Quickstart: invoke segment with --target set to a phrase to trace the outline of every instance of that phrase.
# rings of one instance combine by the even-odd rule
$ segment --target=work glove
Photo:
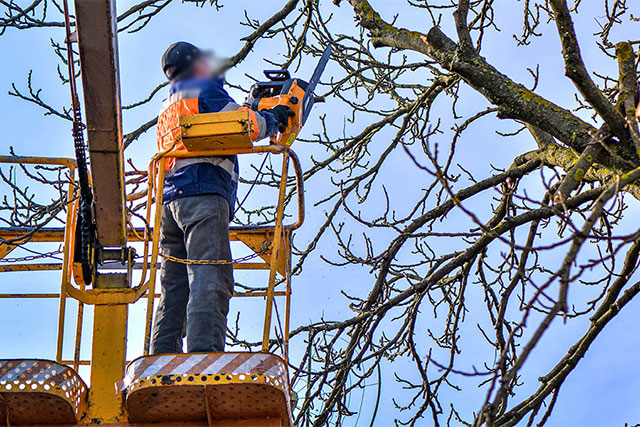
[[[288,125],[289,117],[295,116],[295,112],[289,107],[284,105],[278,105],[266,111],[274,115],[278,123],[278,129],[281,133],[285,131]]]

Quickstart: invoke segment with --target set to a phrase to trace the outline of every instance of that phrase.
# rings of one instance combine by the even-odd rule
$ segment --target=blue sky
[[[640,389],[640,372],[636,361],[640,348],[637,332],[639,302],[634,300],[608,328],[566,382],[549,426],[617,426],[640,421],[640,406],[636,404]],[[0,38],[4,66],[0,70],[0,123],[4,124],[0,153],[6,154],[11,146],[21,155],[73,156],[69,123],[51,116],[43,117],[42,109],[5,94],[14,82],[20,90],[26,90],[26,76],[31,69],[34,87],[43,87],[42,98],[57,106],[68,105],[68,89],[59,84],[56,69],[58,62],[50,47],[50,40],[63,41],[63,29],[44,29],[21,32],[9,31]],[[241,45],[240,38],[250,31],[239,25],[246,7],[252,18],[265,19],[281,6],[281,1],[250,0],[241,2],[225,1],[222,13],[188,4],[173,4],[152,21],[148,28],[138,33],[121,35],[119,40],[122,98],[124,106],[143,98],[163,79],[158,60],[166,46],[176,40],[187,40],[201,46],[213,48],[221,55],[233,55]],[[518,50],[511,34],[520,34],[522,2],[498,1],[500,33],[489,32],[484,44],[483,55],[500,70],[518,81],[530,84],[531,78],[526,69],[540,65],[539,93],[564,106],[575,107],[573,86],[565,81],[559,43],[552,23],[541,26],[547,35]],[[336,268],[322,262],[318,256],[320,252],[330,259],[337,259],[334,238],[328,234],[321,242],[319,253],[309,259],[301,275],[294,279],[293,327],[324,318],[334,320],[352,315],[340,290],[366,295],[372,281],[367,268]],[[2,300],[0,339],[3,357],[53,357],[55,348],[55,327],[57,304],[56,300],[15,302]],[[456,161],[480,177],[491,173],[490,165],[506,168],[514,156],[535,148],[533,141],[524,133],[509,139],[497,137],[495,130],[514,131],[516,124],[488,118],[473,124],[458,146]],[[564,352],[566,344],[582,334],[587,324],[579,321],[554,327],[534,354],[525,374],[534,378],[549,369]],[[599,28],[594,18],[603,14],[594,0],[584,4],[576,21],[580,39],[589,49],[583,50],[583,57],[589,69],[615,74],[615,65],[590,43],[593,33]],[[402,213],[403,193],[419,189],[421,184],[417,170],[406,167],[407,157],[398,150],[386,164],[383,172],[386,186],[391,189],[391,202]],[[278,39],[259,42],[250,57],[227,75],[230,82],[248,85],[247,74],[259,77],[259,70],[272,67],[263,59],[278,59],[284,50]],[[329,99],[327,103],[318,105],[303,134],[308,136],[318,130],[319,122],[314,116],[327,115],[333,137],[345,132],[354,134],[367,125],[367,118],[347,124],[348,111],[336,100]],[[0,275],[0,292],[54,292],[59,286],[58,273],[13,274]],[[307,184],[307,222],[296,238],[301,247],[313,234],[325,215],[312,205],[331,191],[330,176],[323,174]],[[385,386],[376,425],[390,425],[397,413],[391,410],[391,399],[401,393],[392,376],[410,368],[401,361],[385,366],[382,377]],[[390,19],[398,11],[398,25],[426,31],[431,22],[422,12],[402,13],[404,1],[372,1],[383,17]],[[485,393],[475,393],[476,379],[459,381],[467,387],[465,393],[442,389],[443,402],[450,398],[464,412],[477,410]],[[233,300],[232,310],[243,313],[243,332],[249,337],[257,337],[259,333],[261,301]],[[143,168],[155,150],[154,132],[148,132],[125,153],[139,167]],[[125,133],[154,116],[164,95],[164,90],[149,105],[125,113],[124,120]],[[130,358],[140,353],[143,307],[137,306],[132,309],[130,325]],[[346,4],[338,9],[327,2],[326,11],[335,14],[332,26],[339,32],[351,32],[353,27],[352,12]],[[467,87],[457,108],[460,114],[472,114],[486,108],[487,102]],[[352,396],[352,410],[362,406],[362,418],[357,425],[367,425],[373,406],[373,380],[362,396]],[[452,118],[447,116],[450,102],[444,98],[435,104],[437,115],[442,117],[444,134],[438,137],[445,146],[451,137]],[[326,155],[322,148],[311,144],[297,143],[294,147],[308,168],[311,156],[322,158]],[[470,333],[464,343],[465,348],[483,347],[481,338]],[[272,195],[259,193],[249,201],[254,207],[267,202]],[[470,291],[468,298],[475,304],[483,305],[480,289]],[[381,188],[376,188],[375,197],[359,209],[365,209],[381,201]],[[444,31],[453,36],[451,16],[443,17]],[[298,74],[307,77],[315,64],[305,62]],[[615,41],[638,37],[620,32],[611,36]],[[237,281],[264,280],[255,276],[237,275]],[[530,380],[521,393],[535,389],[538,382]],[[471,331],[476,327],[472,315],[463,330]],[[382,232],[375,235],[384,244],[392,235]],[[65,342],[65,357],[71,357],[72,341]],[[244,171],[252,177],[247,164],[255,159],[242,159]],[[118,9],[123,10],[135,2],[118,1]],[[74,321],[70,302],[67,322],[70,327]],[[457,212],[448,221],[464,220],[464,216]],[[638,24],[624,23],[627,30],[637,30]],[[234,246],[234,255],[245,254],[240,246]],[[243,94],[232,90],[231,94],[241,101]],[[590,290],[578,289],[579,297],[584,297]],[[486,202],[471,207],[487,210]],[[423,320],[426,328],[432,319],[426,315]],[[362,231],[347,222],[356,235]],[[85,342],[83,353],[88,355],[89,343]],[[89,315],[84,332],[90,332]],[[380,148],[374,145],[371,156]],[[410,78],[428,78],[413,74]],[[558,261],[549,259],[549,266]]]

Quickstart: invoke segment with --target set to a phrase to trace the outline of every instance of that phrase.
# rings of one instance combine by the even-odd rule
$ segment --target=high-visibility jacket
[[[246,109],[253,123],[252,140],[262,139],[277,132],[277,121],[271,113],[254,111],[235,103],[224,88],[222,79],[185,79],[173,83],[170,89],[170,95],[164,102],[158,118],[157,135],[158,151],[175,150],[186,150],[182,142],[175,142],[180,132],[179,117],[185,115]],[[181,197],[203,194],[219,194],[226,198],[229,203],[231,218],[234,210],[238,179],[238,165],[237,156],[202,157],[179,159],[167,158],[163,202],[167,203]]]

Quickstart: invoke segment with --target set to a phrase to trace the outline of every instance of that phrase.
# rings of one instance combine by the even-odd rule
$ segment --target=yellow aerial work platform
[[[291,235],[304,221],[304,207],[301,166],[292,149],[276,145],[254,145],[251,141],[251,124],[247,111],[186,116],[181,119],[181,139],[190,151],[160,153],[152,159],[148,173],[146,227],[134,228],[129,220],[128,240],[142,242],[143,253],[140,283],[126,288],[86,287],[82,282],[73,284],[73,248],[77,202],[74,198],[74,182],[69,182],[65,228],[0,228],[0,258],[4,258],[14,249],[30,242],[60,242],[64,244],[62,263],[22,263],[0,264],[0,272],[61,270],[60,293],[38,294],[34,293],[0,294],[0,298],[60,298],[56,360],[19,359],[0,360],[0,425],[140,425],[291,426],[292,404],[288,368],[288,351],[291,285]],[[151,207],[161,205],[165,170],[165,159],[269,152],[283,157],[275,224],[261,227],[231,227],[230,238],[245,243],[262,262],[240,262],[233,265],[237,269],[267,270],[269,274],[266,290],[235,293],[239,297],[263,297],[266,302],[261,351],[257,352],[147,355],[156,289],[156,277],[159,255],[160,210]],[[146,297],[146,317],[144,355],[126,363],[128,306]],[[63,360],[63,345],[67,297],[78,300],[74,360]],[[298,218],[294,223],[284,224],[284,207],[290,162],[295,173],[298,210]],[[80,360],[84,305],[94,305],[91,360]],[[283,336],[279,337],[279,355],[269,353],[274,343],[271,339],[273,310],[276,296],[285,298]],[[60,165],[69,169],[72,181],[76,167],[74,160],[64,159],[0,156],[0,163]],[[77,373],[79,366],[90,366],[91,378],[86,383]],[[278,275],[283,280],[283,290],[276,290]]]

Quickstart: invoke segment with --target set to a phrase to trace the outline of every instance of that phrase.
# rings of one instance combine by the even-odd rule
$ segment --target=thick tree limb
[[[473,45],[469,31],[467,20],[469,8],[469,0],[460,0],[458,3],[458,7],[454,13],[454,17],[459,41],[461,45],[469,48],[473,48]]]
[[[561,203],[569,197],[571,192],[576,189],[579,184],[585,182],[606,184],[616,175],[615,171],[607,168],[600,164],[595,163],[595,158],[605,155],[601,144],[594,144],[586,149],[583,153],[579,154],[570,148],[557,144],[552,136],[536,127],[525,123],[525,125],[538,145],[540,158],[548,167],[559,167],[567,173],[564,183],[556,190],[556,194],[562,194],[564,199],[556,200],[556,203]],[[640,201],[640,186],[634,183],[627,186],[624,190]]]
[[[587,71],[582,58],[571,16],[565,0],[551,0],[551,5],[555,14],[555,19],[563,49],[566,75],[571,79],[576,87],[587,101],[605,121],[614,135],[621,141],[629,142],[629,134],[624,117],[614,107],[595,84]]]
[[[553,136],[576,151],[581,152],[592,143],[592,137],[598,131],[595,127],[585,122],[565,109],[536,94],[521,84],[515,82],[499,71],[473,50],[462,50],[437,27],[433,27],[427,34],[395,27],[385,22],[366,0],[348,0],[355,12],[361,26],[370,31],[372,40],[375,46],[412,50],[426,55],[435,60],[445,69],[457,73],[472,87],[482,94],[493,104],[499,108],[500,117],[519,120],[537,127]],[[596,160],[607,166],[620,171],[629,170],[628,160],[638,165],[638,159],[633,150],[621,144],[615,144],[612,148],[617,155]]]
[[[635,114],[635,108],[638,103],[638,86],[637,75],[634,51],[629,41],[616,44],[615,52],[618,61],[619,73],[619,85],[618,108],[624,115],[634,147],[640,157],[640,134],[638,128],[638,123]]]

